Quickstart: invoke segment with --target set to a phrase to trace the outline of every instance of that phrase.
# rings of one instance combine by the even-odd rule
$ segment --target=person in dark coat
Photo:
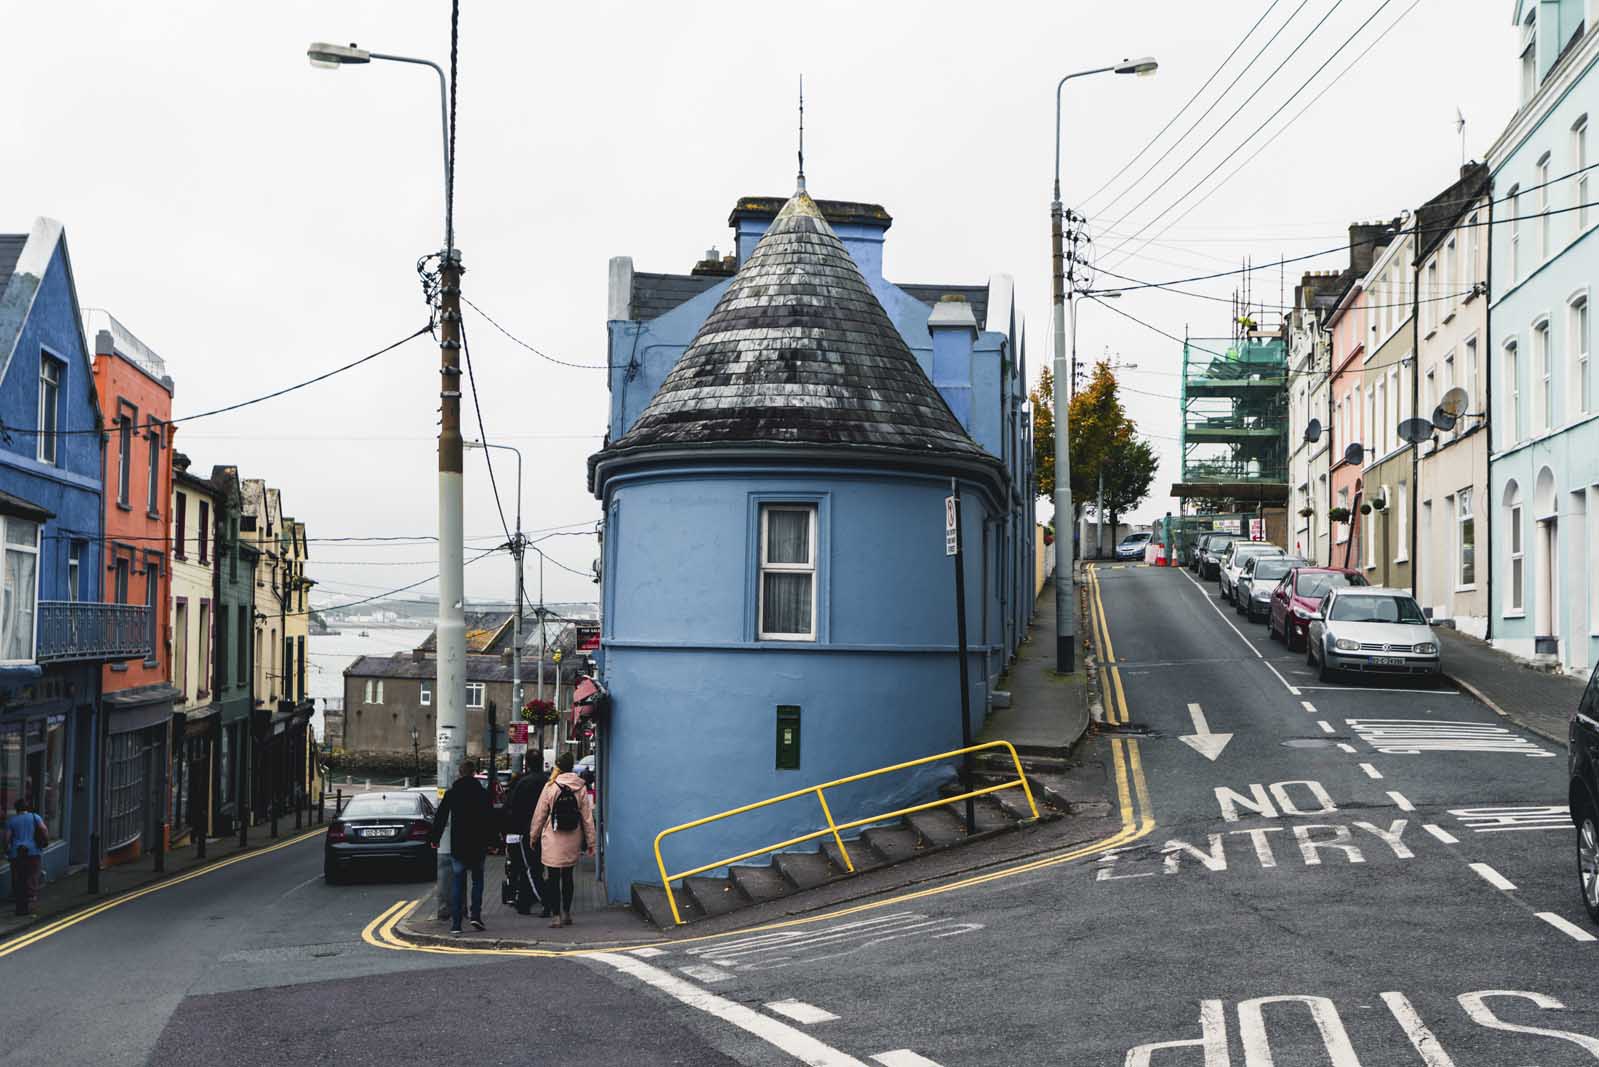
[[[482,911],[485,857],[494,837],[494,812],[488,793],[475,779],[476,765],[472,759],[462,760],[455,781],[446,792],[434,818],[429,838],[436,847],[448,826],[451,833],[450,853],[453,876],[451,903],[451,934],[462,933],[463,903],[468,872],[472,880],[469,917],[473,930],[483,931]]]
[[[539,840],[527,834],[544,783],[543,774],[530,772],[522,775],[512,787],[507,807],[508,842],[511,835],[520,839],[514,844],[508,843],[515,891],[515,908],[519,914],[530,915],[534,903],[543,907],[541,917],[550,918],[552,913],[546,902],[540,844]]]

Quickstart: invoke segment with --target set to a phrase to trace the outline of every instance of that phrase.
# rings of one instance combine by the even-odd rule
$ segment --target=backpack
[[[568,787],[557,783],[558,793],[552,804],[552,819],[556,830],[560,832],[569,832],[578,830],[581,824],[581,811],[576,793]]]

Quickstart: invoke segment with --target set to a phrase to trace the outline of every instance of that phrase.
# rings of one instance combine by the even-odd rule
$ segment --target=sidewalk
[[[250,828],[248,848],[239,849],[236,835],[207,840],[207,858],[197,859],[192,843],[179,846],[165,853],[164,873],[155,873],[153,853],[133,861],[101,869],[99,894],[88,893],[88,868],[75,868],[60,878],[43,885],[33,915],[17,917],[6,900],[0,913],[0,947],[16,935],[114,898],[226,861],[254,854],[270,846],[282,844],[308,832],[322,833],[324,826],[305,820],[302,829],[296,831],[292,814],[279,820],[279,838],[271,839],[267,822]]]
[[[1504,717],[1509,718],[1551,741],[1564,745],[1567,740],[1567,720],[1584,692],[1585,682],[1577,678],[1543,671],[1529,666],[1484,642],[1447,627],[1438,627],[1433,631],[1439,637],[1443,654],[1444,672],[1464,690]]]
[[[1070,675],[1058,675],[1054,669],[1055,641],[1055,594],[1052,580],[1036,601],[1028,635],[1019,648],[1015,662],[1000,679],[999,688],[1010,692],[1010,707],[994,708],[978,738],[979,742],[1002,739],[1011,741],[1023,753],[1061,756],[1084,735],[1089,722],[1086,676],[1079,661],[1079,671]]]

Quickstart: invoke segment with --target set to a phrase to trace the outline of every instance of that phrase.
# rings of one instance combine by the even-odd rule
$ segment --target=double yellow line
[[[278,851],[322,833],[321,829],[310,831],[268,847],[246,852],[112,898],[48,923],[0,945],[0,959],[111,909],[148,895],[189,881],[241,862]]]
[[[624,944],[593,945],[569,949],[508,948],[421,944],[408,940],[398,933],[396,926],[419,907],[421,900],[399,900],[373,919],[362,931],[362,939],[371,946],[389,950],[422,952],[445,955],[488,955],[550,958],[586,955],[597,951],[614,952],[646,947],[676,946],[750,935],[819,923],[1009,879],[1104,853],[1148,836],[1156,827],[1137,739],[1113,736],[1110,741],[1122,827],[1109,837],[1059,853],[933,887],[802,917],[715,934]],[[1110,680],[1104,683],[1107,723],[1120,725],[1129,721],[1126,700],[1112,652],[1097,575],[1091,566],[1088,570],[1093,609],[1091,613],[1097,647],[1102,650],[1102,669]]]

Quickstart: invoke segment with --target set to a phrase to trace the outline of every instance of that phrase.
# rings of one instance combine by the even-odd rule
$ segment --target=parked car
[[[1118,560],[1144,560],[1146,548],[1153,534],[1149,531],[1131,533],[1115,546],[1114,553],[1114,558]]]
[[[402,867],[417,877],[432,876],[436,867],[436,849],[428,840],[435,806],[425,793],[414,790],[356,794],[328,825],[324,849],[324,878],[329,884],[337,883],[348,869],[358,866],[371,867],[383,866]]]
[[[1205,535],[1202,547],[1196,553],[1196,570],[1202,579],[1208,580],[1218,578],[1222,557],[1230,544],[1238,540],[1242,540],[1241,536],[1235,533],[1220,531],[1214,531]]]
[[[1262,541],[1233,540],[1229,542],[1219,563],[1217,578],[1218,584],[1218,594],[1224,601],[1233,602],[1237,579],[1248,560],[1259,555],[1284,555],[1283,550],[1278,546]]]
[[[1305,565],[1309,562],[1298,557],[1259,555],[1248,560],[1239,575],[1234,603],[1237,611],[1247,616],[1250,622],[1261,621],[1269,617],[1271,595],[1292,568]]]
[[[1569,811],[1577,830],[1577,853],[1580,888],[1584,906],[1591,920],[1599,923],[1599,779],[1599,700],[1599,667],[1596,668],[1582,696],[1570,714],[1568,728]]]
[[[1328,590],[1318,610],[1310,616],[1307,644],[1307,663],[1318,668],[1320,678],[1325,681],[1336,671],[1422,676],[1433,680],[1440,676],[1441,664],[1438,642],[1421,607],[1408,591],[1390,588],[1345,586]]]
[[[1271,638],[1283,641],[1290,650],[1298,650],[1303,647],[1311,615],[1319,610],[1322,599],[1329,590],[1349,586],[1368,586],[1366,579],[1355,569],[1306,566],[1299,566],[1290,571],[1273,591],[1269,604],[1268,627]]]

